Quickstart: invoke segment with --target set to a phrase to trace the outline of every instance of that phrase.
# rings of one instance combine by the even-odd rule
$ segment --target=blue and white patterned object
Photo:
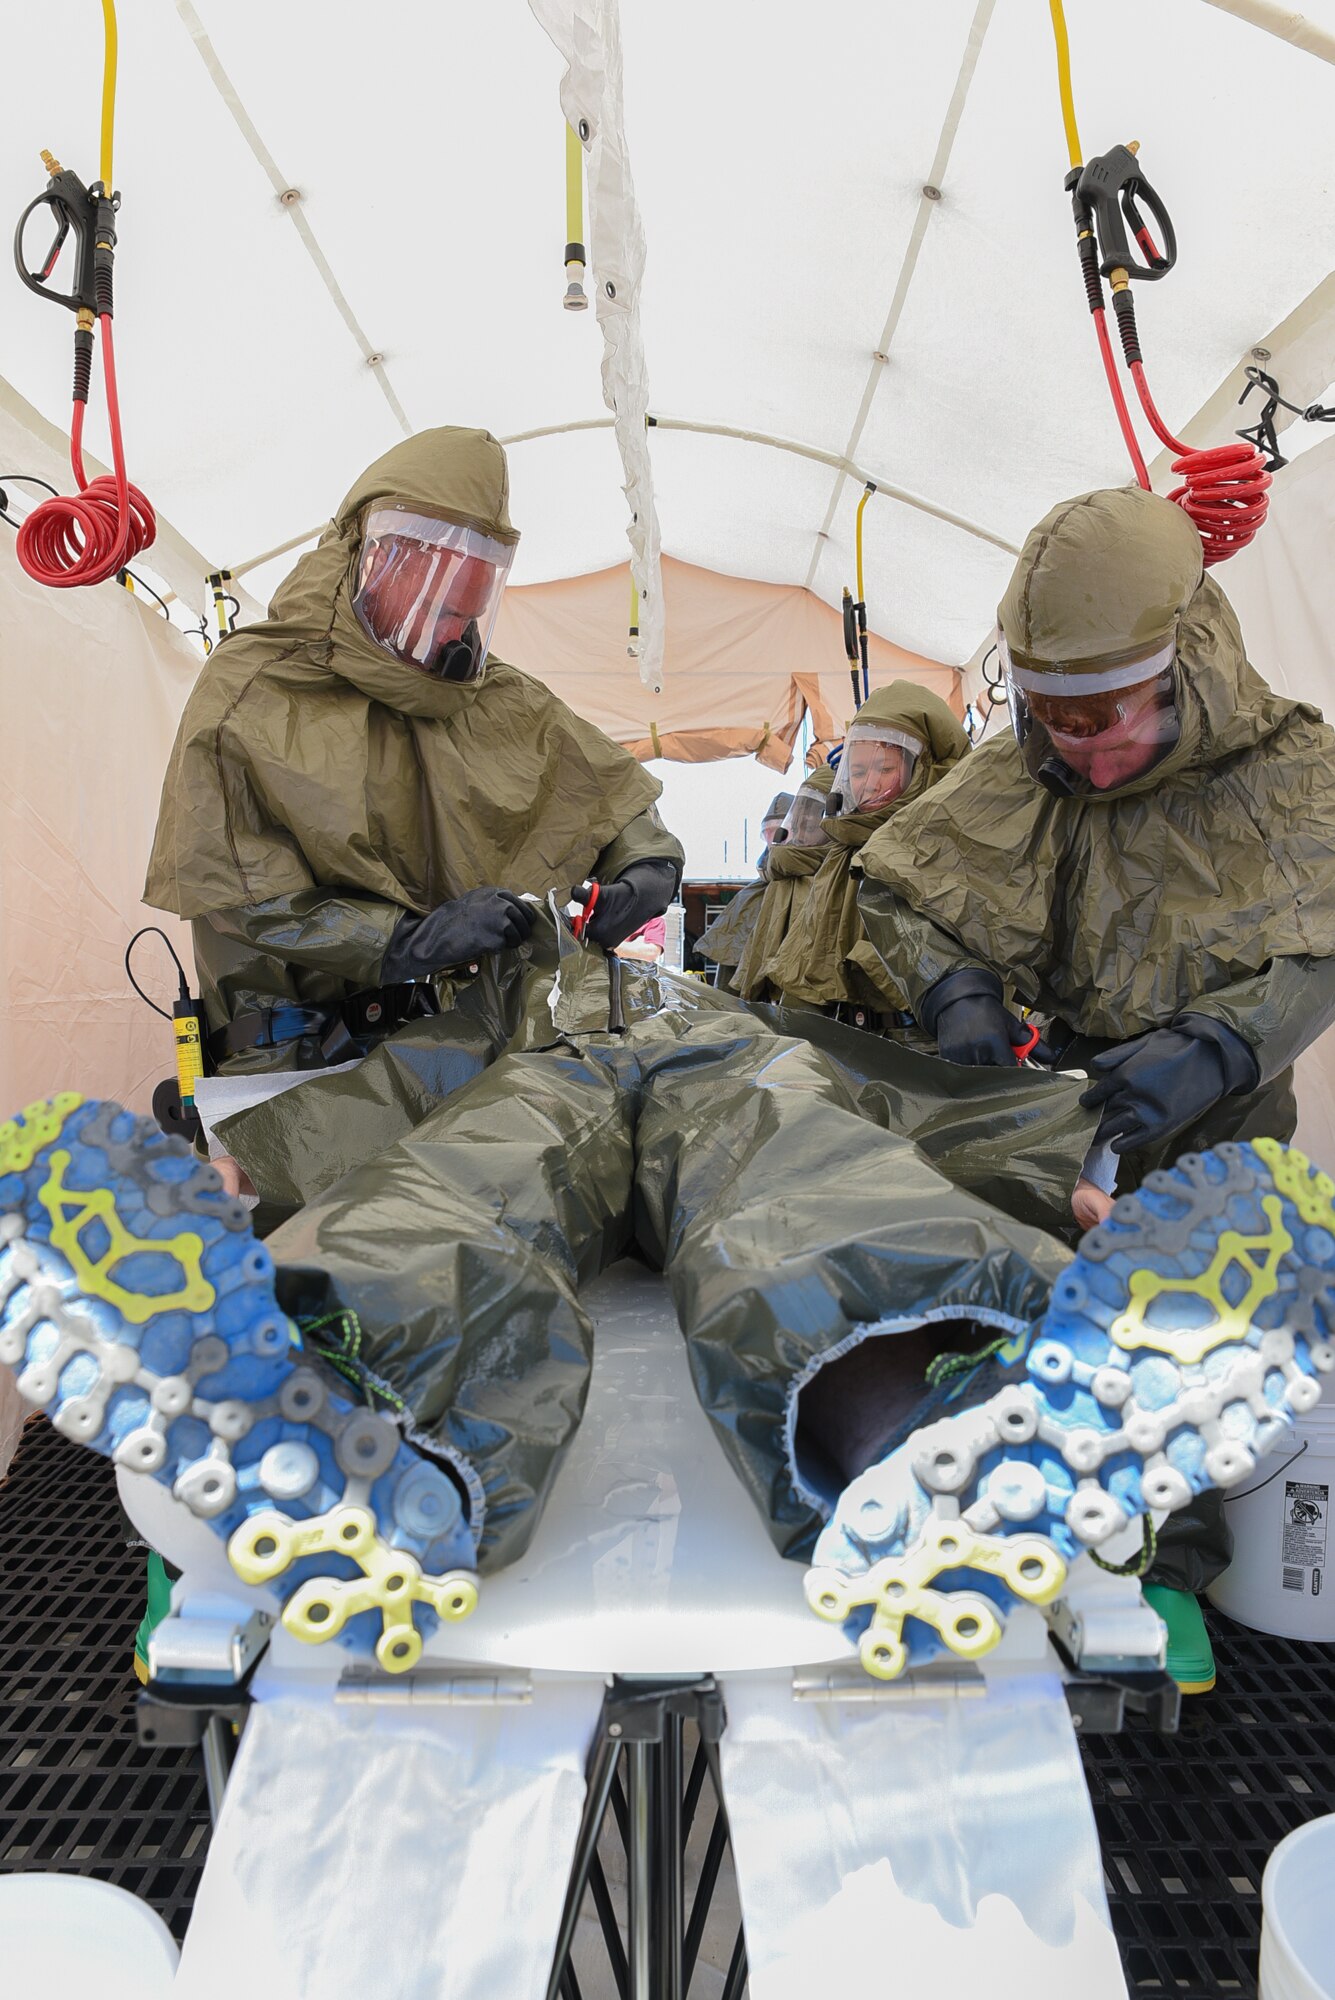
[[[847,1623],[867,1671],[887,1679],[946,1650],[974,1660],[998,1643],[1005,1614],[1017,1599],[1044,1605],[1060,1594],[1069,1558],[1101,1545],[1145,1511],[1180,1509],[1198,1492],[1243,1481],[1290,1421],[1320,1400],[1319,1374],[1335,1368],[1335,1184],[1294,1149],[1261,1139],[1183,1158],[1173,1170],[1155,1173],[1086,1237],[1004,1385],[974,1406],[931,1422],[847,1487],[820,1539],[806,1585],[809,1604],[821,1617]]]
[[[394,1673],[412,1667],[440,1618],[463,1618],[476,1604],[473,1542],[454,1480],[405,1444],[389,1416],[349,1405],[303,1355],[274,1295],[272,1259],[251,1233],[248,1211],[186,1147],[118,1107],[65,1095],[0,1125],[0,1360],[14,1369],[20,1391],[65,1433],[132,1471],[152,1475],[226,1540],[233,1567],[246,1583],[271,1585],[284,1600],[283,1622],[296,1636],[313,1641],[336,1636]]]

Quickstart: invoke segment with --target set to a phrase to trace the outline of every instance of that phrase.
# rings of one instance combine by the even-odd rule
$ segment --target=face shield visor
[[[823,825],[824,796],[820,790],[805,783],[799,787],[774,844],[790,843],[796,846],[815,846],[828,841],[829,836]]]
[[[826,817],[835,818],[846,814],[882,811],[902,795],[910,783],[923,746],[919,740],[890,724],[854,720],[846,735],[835,780],[824,809]]]
[[[477,680],[482,671],[514,548],[476,530],[391,505],[371,509],[366,521],[352,605],[359,621],[374,643],[404,663],[440,679],[462,682]]]
[[[1171,642],[1148,655],[1115,664],[1078,669],[1058,665],[1038,671],[1013,659],[1003,635],[999,635],[999,655],[1016,738],[1032,776],[1058,797],[1114,791],[1151,771],[1180,740],[1181,726],[1175,644]]]
[[[771,801],[762,819],[762,837],[766,848],[772,846],[782,830],[786,814],[793,802],[794,794],[781,792]]]

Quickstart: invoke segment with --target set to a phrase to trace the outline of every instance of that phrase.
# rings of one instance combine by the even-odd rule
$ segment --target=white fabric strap
[[[998,642],[1004,671],[1016,686],[1027,693],[1056,697],[1103,694],[1151,680],[1171,668],[1176,652],[1175,642],[1171,641],[1151,654],[1097,671],[1068,670],[1059,665],[1039,671],[1016,664],[1002,635]]]

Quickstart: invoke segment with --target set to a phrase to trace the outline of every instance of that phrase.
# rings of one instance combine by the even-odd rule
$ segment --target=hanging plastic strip
[[[1074,103],[1068,38],[1062,0],[1049,0],[1056,47],[1059,92],[1070,167],[1063,185],[1071,196],[1077,243],[1088,302],[1113,403],[1138,483],[1147,491],[1152,488],[1115,363],[1107,322],[1103,280],[1108,279],[1124,358],[1145,417],[1160,442],[1177,455],[1171,467],[1183,482],[1167,495],[1187,513],[1200,532],[1207,567],[1224,560],[1253,541],[1268,512],[1269,473],[1257,444],[1245,438],[1208,450],[1192,450],[1168,430],[1153,401],[1145,373],[1131,288],[1132,281],[1155,281],[1167,275],[1176,264],[1177,248],[1170,215],[1141,168],[1136,141],[1084,162]],[[1162,249],[1143,211],[1147,210],[1162,239]]]
[[[623,115],[620,16],[617,0],[528,0],[532,12],[569,65],[561,86],[561,106],[583,149],[587,174],[588,242],[596,312],[604,337],[602,372],[604,400],[613,414],[630,512],[627,532],[632,551],[632,578],[641,601],[639,651],[640,680],[653,692],[661,692],[665,636],[660,543],[648,441],[649,394],[639,310],[646,242],[631,176]]]
[[[109,581],[156,539],[156,517],[150,502],[128,479],[122,438],[113,339],[113,267],[121,199],[113,184],[113,145],[118,30],[113,0],[103,0],[104,62],[99,179],[89,187],[45,150],[41,156],[49,174],[47,188],[24,210],[16,230],[14,252],[18,275],[28,289],[75,314],[73,405],[70,438],[71,465],[79,492],[46,499],[29,513],[18,531],[18,559],[29,576],[50,587],[65,588]],[[95,325],[100,338],[113,464],[113,474],[88,480],[84,467],[82,436],[91,386]],[[31,217],[45,207],[55,224],[55,235],[41,263],[31,269],[25,249],[25,232]],[[75,249],[74,289],[63,294],[50,282],[66,242],[72,237]]]

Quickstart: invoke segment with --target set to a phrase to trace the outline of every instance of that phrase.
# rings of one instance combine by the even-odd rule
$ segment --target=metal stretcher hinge
[[[920,1700],[965,1699],[985,1695],[987,1684],[983,1673],[965,1663],[935,1666],[916,1672],[909,1671],[891,1683],[870,1678],[857,1663],[849,1667],[818,1671],[795,1671],[791,1682],[794,1701],[857,1703],[902,1703]]]
[[[472,1707],[528,1704],[532,1699],[532,1681],[528,1673],[411,1672],[395,1678],[350,1671],[342,1677],[333,1695],[336,1703],[382,1703]]]

